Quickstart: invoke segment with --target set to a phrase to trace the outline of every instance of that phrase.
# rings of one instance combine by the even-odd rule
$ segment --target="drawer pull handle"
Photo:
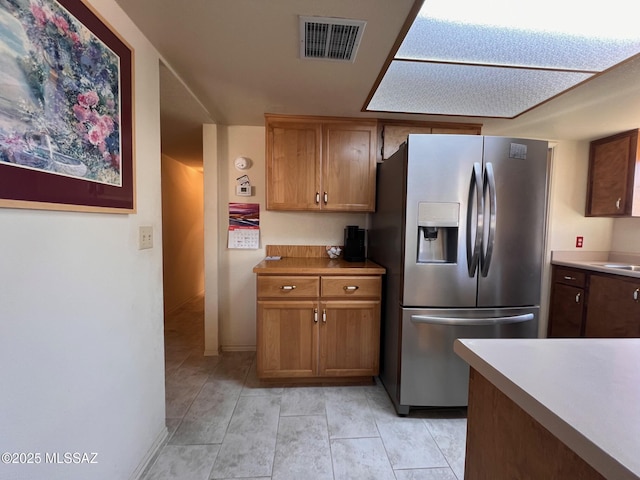
[[[580,303],[581,293],[577,293],[575,297],[575,301],[576,303]]]
[[[328,196],[327,192],[324,192],[323,198],[325,206],[326,204],[327,206],[328,200]]]
[[[348,292],[357,291],[355,290],[359,289],[359,286],[344,286],[343,289]]]
[[[315,199],[315,203],[318,204],[320,203],[320,193],[318,192],[316,192]]]
[[[619,198],[618,198],[615,205],[616,205],[616,207],[619,211],[621,204],[621,200],[623,199]]]
[[[638,288],[634,291],[633,295],[634,301],[637,302],[638,302],[640,294],[640,288]]]
[[[322,318],[322,322],[326,324],[326,309],[323,309]]]
[[[576,279],[576,277],[566,276],[564,276],[565,281],[566,280],[575,281]]]
[[[318,323],[318,309],[316,308],[314,308],[314,323]]]
[[[294,285],[284,285],[280,287],[280,289],[286,291],[290,291],[296,289],[296,286]]]

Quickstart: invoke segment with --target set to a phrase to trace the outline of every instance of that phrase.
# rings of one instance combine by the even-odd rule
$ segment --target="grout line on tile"
[[[434,442],[444,459],[447,463],[451,471],[455,477],[459,480],[465,480],[463,479],[459,479],[449,459],[443,450],[435,437],[426,419],[422,418],[422,422],[430,435],[434,441]]]

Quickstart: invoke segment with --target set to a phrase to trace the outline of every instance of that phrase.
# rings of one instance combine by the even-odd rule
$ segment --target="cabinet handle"
[[[566,276],[564,276],[565,281],[566,280],[575,281],[576,279],[576,277]]]
[[[320,202],[320,193],[318,192],[316,192],[315,201],[316,204],[319,204]]]
[[[638,288],[634,291],[633,295],[634,301],[637,302],[639,301],[640,292],[640,288]]]
[[[326,204],[327,206],[328,200],[328,196],[327,192],[324,192],[323,198],[325,206]]]
[[[576,303],[580,303],[581,293],[577,293],[575,297],[575,301]]]
[[[359,286],[344,286],[343,289],[348,292],[357,291],[355,290],[359,289]]]
[[[314,308],[314,323],[318,323],[318,309],[316,308]]]
[[[323,309],[322,318],[322,322],[326,324],[326,309]]]
[[[620,207],[621,201],[623,199],[619,198],[618,198],[616,202],[616,207],[619,211]]]
[[[294,285],[284,285],[280,287],[280,289],[286,291],[290,291],[296,289],[296,286]]]

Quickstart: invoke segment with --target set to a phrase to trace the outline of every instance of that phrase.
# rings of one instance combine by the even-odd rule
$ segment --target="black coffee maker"
[[[357,226],[350,225],[345,227],[344,232],[344,260],[351,262],[359,262],[365,260],[365,230],[361,229]]]

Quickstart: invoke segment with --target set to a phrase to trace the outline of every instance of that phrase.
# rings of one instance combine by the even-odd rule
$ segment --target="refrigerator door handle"
[[[484,212],[484,194],[481,188],[482,184],[482,168],[480,163],[474,163],[470,182],[467,215],[467,233],[466,237],[467,249],[467,261],[469,277],[474,277],[478,266],[482,244],[482,239]],[[476,214],[475,223],[475,238],[472,246],[473,209],[472,207],[474,200],[474,191],[475,193]]]
[[[446,317],[427,315],[412,315],[410,316],[412,323],[452,326],[486,326],[519,323],[530,321],[534,319],[533,313],[528,313],[519,315],[499,317],[479,318],[468,318]]]
[[[488,274],[491,263],[495,240],[497,212],[497,200],[495,176],[492,163],[488,161],[485,167],[485,173],[483,185],[483,198],[488,187],[489,199],[489,213],[488,232],[486,248],[486,252],[481,257],[481,275],[485,278]],[[485,223],[485,228],[488,226]]]

